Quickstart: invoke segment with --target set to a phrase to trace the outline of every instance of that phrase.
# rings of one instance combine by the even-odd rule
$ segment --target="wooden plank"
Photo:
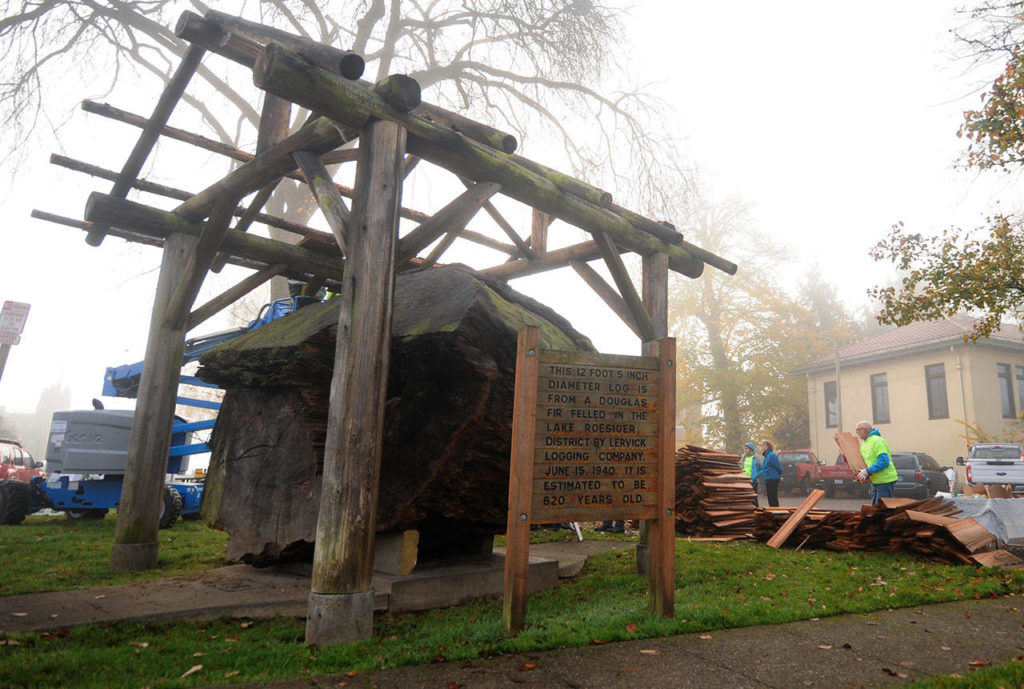
[[[534,437],[536,422],[540,337],[538,328],[531,326],[519,330],[517,356],[509,494],[509,509],[507,523],[507,539],[504,575],[502,625],[506,632],[514,635],[523,629],[525,622],[528,575],[529,541],[531,516]]]
[[[971,517],[966,517],[944,527],[947,531],[951,535],[966,548],[970,554],[993,546],[996,542],[995,536],[979,523]]]
[[[1015,567],[1024,566],[1024,560],[1005,550],[1000,549],[984,552],[974,553],[970,556],[976,563],[982,566],[1001,567]]]
[[[866,465],[860,453],[860,441],[853,433],[846,432],[833,433],[833,437],[840,450],[843,454],[848,464],[854,472],[858,472],[862,469],[866,469]]]
[[[767,543],[768,547],[778,548],[782,546],[786,540],[793,532],[804,517],[825,494],[825,490],[814,489],[807,497],[798,508],[786,521],[783,525]]]

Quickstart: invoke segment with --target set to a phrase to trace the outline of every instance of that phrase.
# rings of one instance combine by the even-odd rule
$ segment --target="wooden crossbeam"
[[[132,183],[137,177],[157,140],[161,129],[165,124],[188,84],[198,68],[205,53],[203,48],[192,46],[187,52],[175,72],[165,87],[157,104],[111,190],[111,196],[125,198]],[[97,247],[102,243],[105,230],[102,226],[94,226],[86,236],[86,243]]]
[[[586,263],[581,261],[574,261],[569,263],[577,273],[606,304],[638,337],[642,336],[627,306],[618,293],[590,266]]]
[[[225,236],[229,229],[233,211],[239,200],[231,197],[224,197],[216,205],[182,271],[176,286],[167,304],[165,315],[167,326],[175,330],[184,329],[187,324],[189,313],[208,271],[215,259]]]
[[[632,281],[617,249],[605,233],[598,231],[592,231],[593,236],[623,300],[627,306],[643,341],[647,342],[656,339],[655,328]]]
[[[522,239],[511,225],[489,200],[484,204],[483,208],[499,227],[513,243],[521,255],[531,259],[535,257],[535,253],[527,243]],[[460,181],[468,188],[475,182],[464,177],[460,177]]]
[[[285,271],[287,266],[283,264],[277,264],[262,269],[248,276],[239,282],[208,301],[190,314],[186,330],[191,330],[217,313],[226,308],[269,280]]]
[[[330,228],[343,255],[349,254],[347,234],[351,221],[350,212],[337,188],[332,181],[330,174],[317,155],[308,151],[296,151],[293,156],[303,173],[311,191]]]
[[[502,189],[501,185],[493,182],[485,182],[476,184],[444,207],[419,226],[408,233],[398,243],[396,265],[399,269],[443,234],[455,228],[463,228],[480,209],[485,201]]]

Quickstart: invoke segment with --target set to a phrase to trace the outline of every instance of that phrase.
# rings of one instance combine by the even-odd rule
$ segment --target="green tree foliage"
[[[976,232],[980,239],[958,229],[948,229],[934,236],[906,232],[901,224],[894,225],[888,236],[873,248],[871,254],[876,260],[890,260],[903,277],[899,286],[874,287],[868,293],[880,304],[879,321],[895,325],[905,325],[918,320],[937,320],[967,311],[980,314],[970,339],[989,336],[1005,317],[1020,321],[1024,316],[1024,229],[1016,217],[1001,215],[990,219],[989,224]]]
[[[988,336],[1004,318],[1019,320],[1024,316],[1024,228],[1021,217],[1013,214],[996,214],[974,231],[952,227],[933,237],[906,231],[901,222],[891,228],[889,235],[875,246],[870,254],[877,261],[890,261],[901,276],[898,286],[876,286],[868,292],[879,305],[878,321],[900,326],[919,320],[938,320],[965,311],[979,316],[970,339]],[[1005,66],[981,97],[981,108],[967,111],[958,134],[969,142],[962,163],[967,169],[1017,171],[1024,162],[1024,51],[1020,42],[1024,37],[1024,1],[984,0],[965,12],[966,21],[955,33],[976,63],[1006,58]]]
[[[802,285],[800,299],[789,296],[779,283],[777,275],[789,259],[774,242],[753,228],[748,206],[738,199],[716,199],[692,177],[678,195],[681,200],[676,217],[686,238],[709,250],[729,254],[741,267],[736,277],[709,270],[696,280],[675,279],[670,285],[669,308],[669,333],[676,337],[679,362],[677,405],[682,432],[678,440],[737,452],[744,442],[767,437],[783,447],[803,447],[809,443],[806,380],[788,373],[799,365],[828,354],[836,337],[848,336],[850,320],[835,297],[834,289],[818,274],[809,274]]]

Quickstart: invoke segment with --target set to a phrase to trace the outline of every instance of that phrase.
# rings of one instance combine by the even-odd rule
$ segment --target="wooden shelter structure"
[[[340,311],[306,641],[316,644],[371,635],[374,519],[395,272],[436,263],[453,241],[474,241],[506,253],[508,259],[481,272],[506,280],[571,265],[645,344],[667,335],[667,285],[669,269],[696,278],[707,264],[731,274],[736,265],[687,242],[669,224],[654,221],[613,203],[609,193],[515,154],[516,139],[508,134],[421,101],[418,83],[396,74],[375,84],[359,80],[364,62],[360,56],[213,10],[202,17],[186,11],[175,30],[190,46],[149,119],[88,101],[84,109],[142,128],[138,141],[119,173],[54,155],[54,163],[114,181],[110,192],[90,195],[83,222],[36,211],[33,216],[86,230],[88,244],[99,246],[106,234],[163,248],[111,565],[122,571],[156,566],[159,505],[186,332],[278,274],[337,291],[344,302]],[[255,155],[167,125],[170,114],[208,52],[250,68],[255,85],[265,91]],[[158,137],[171,137],[227,156],[240,163],[226,176],[198,193],[184,192],[137,178]],[[468,188],[440,210],[430,215],[401,207],[403,179],[419,159],[455,173]],[[263,205],[283,176],[306,182],[332,231],[324,232],[260,213]],[[253,274],[201,306],[194,304],[206,274],[226,263],[251,268]],[[530,235],[522,237],[489,201],[499,193],[533,208]],[[549,252],[546,232],[555,218],[587,231],[593,239]],[[296,246],[246,233],[254,220],[302,235]],[[511,243],[492,239],[466,227],[480,209],[489,214]],[[355,185],[350,189],[334,183],[325,165],[356,159]],[[179,201],[169,212],[126,199],[133,188]],[[623,251],[643,256],[642,288],[636,289],[622,261]],[[297,132],[288,133],[293,103],[314,113]],[[602,258],[615,282],[612,287],[587,263]],[[419,225],[399,236],[399,218],[411,219]],[[357,151],[340,148],[358,139]],[[651,551],[651,558],[672,556]]]

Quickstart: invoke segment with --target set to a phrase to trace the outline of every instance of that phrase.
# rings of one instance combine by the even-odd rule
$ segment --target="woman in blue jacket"
[[[778,488],[782,473],[782,468],[778,457],[774,450],[774,443],[764,438],[760,444],[760,451],[763,457],[759,473],[759,477],[764,479],[769,507],[779,507]]]

